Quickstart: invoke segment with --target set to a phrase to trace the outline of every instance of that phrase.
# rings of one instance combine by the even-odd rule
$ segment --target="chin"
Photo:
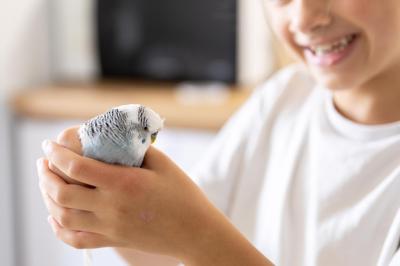
[[[331,72],[325,71],[327,72],[322,72],[311,69],[311,73],[317,82],[324,87],[332,91],[348,90],[348,89],[352,88],[357,87],[358,82],[355,78],[356,75],[353,73],[351,75],[342,73]]]

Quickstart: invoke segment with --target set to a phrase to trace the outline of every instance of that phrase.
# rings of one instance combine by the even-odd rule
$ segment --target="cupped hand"
[[[142,168],[135,168],[108,164],[81,156],[81,149],[76,127],[64,131],[59,137],[57,142],[45,141],[43,147],[46,157],[38,160],[38,172],[40,179],[40,187],[46,206],[51,214],[49,221],[57,237],[63,241],[77,248],[116,247],[126,247],[151,252],[170,255],[184,260],[194,252],[196,243],[208,233],[201,228],[210,228],[221,216],[199,189],[184,172],[165,155],[154,147],[150,147],[146,154]]]

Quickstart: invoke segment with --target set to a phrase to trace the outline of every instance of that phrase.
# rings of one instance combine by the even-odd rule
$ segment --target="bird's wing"
[[[126,143],[127,125],[127,114],[124,112],[117,109],[111,109],[105,113],[98,116],[92,119],[85,123],[85,132],[89,138],[94,140],[99,141],[99,145],[105,141],[111,141],[116,145],[120,146]]]

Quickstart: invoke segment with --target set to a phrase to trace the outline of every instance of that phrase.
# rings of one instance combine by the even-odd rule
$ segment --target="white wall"
[[[47,12],[47,0],[20,0],[16,1],[0,0],[0,86],[0,90],[5,94],[9,94],[12,90],[29,85],[30,86],[48,81],[49,77],[49,56]]]
[[[238,37],[238,49],[237,53],[238,59],[238,79],[239,83],[249,86],[255,86],[270,76],[277,69],[278,61],[274,47],[274,41],[272,33],[269,28],[267,22],[266,15],[263,4],[263,0],[239,0],[238,3],[239,12]]]
[[[13,232],[11,215],[12,217],[11,202],[11,178],[9,172],[8,164],[9,162],[7,154],[8,150],[6,145],[8,139],[7,128],[6,126],[8,122],[7,119],[8,117],[5,113],[6,109],[4,106],[4,97],[0,96],[0,146],[4,148],[0,148],[0,209],[2,212],[0,219],[0,256],[4,262],[4,265],[13,265],[12,255],[13,250],[12,248],[14,244],[13,239],[12,232]]]
[[[49,0],[49,11],[51,23],[49,26],[50,31],[51,55],[52,76],[59,80],[91,81],[97,78],[98,74],[98,67],[96,55],[95,30],[95,0]]]
[[[14,243],[12,213],[12,208],[11,181],[14,177],[10,175],[10,170],[9,166],[10,158],[10,151],[8,148],[10,138],[9,134],[9,114],[7,106],[8,97],[18,88],[48,82],[49,78],[48,47],[46,0],[20,0],[16,1],[4,0],[0,0],[0,148],[0,208],[1,212],[0,223],[0,251],[1,265],[7,266],[11,266],[15,265],[13,259],[13,249]]]

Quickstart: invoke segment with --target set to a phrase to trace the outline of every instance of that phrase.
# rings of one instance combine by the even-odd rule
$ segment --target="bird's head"
[[[113,108],[126,113],[128,121],[137,126],[139,131],[141,131],[143,137],[142,139],[143,143],[148,141],[152,143],[155,141],[158,133],[164,126],[164,120],[156,112],[149,108],[142,105],[134,104],[130,104],[128,105],[124,105]]]

